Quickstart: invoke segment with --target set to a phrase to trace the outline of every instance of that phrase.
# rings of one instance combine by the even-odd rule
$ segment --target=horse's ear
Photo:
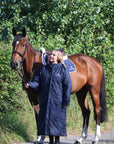
[[[13,36],[16,36],[17,34],[16,28],[13,27],[12,32]]]
[[[26,35],[26,31],[25,27],[23,27],[22,32],[23,37],[27,36]]]

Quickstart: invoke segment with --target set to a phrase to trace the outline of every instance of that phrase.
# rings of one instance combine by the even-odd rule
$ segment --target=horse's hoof
[[[74,144],[83,144],[81,142],[77,141],[76,140]]]

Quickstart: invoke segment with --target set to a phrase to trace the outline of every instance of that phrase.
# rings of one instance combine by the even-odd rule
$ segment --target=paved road
[[[99,140],[99,144],[114,144],[114,132],[109,132],[111,133],[102,134]],[[72,135],[74,136],[61,137],[60,142],[61,140],[61,144],[73,144],[79,136],[79,135],[76,136]],[[92,144],[92,140],[94,139],[94,135],[88,135],[87,139],[82,143],[85,144]],[[15,144],[36,144],[36,142],[29,142],[27,143],[12,143]],[[44,144],[49,144],[49,140],[47,137],[44,142]]]

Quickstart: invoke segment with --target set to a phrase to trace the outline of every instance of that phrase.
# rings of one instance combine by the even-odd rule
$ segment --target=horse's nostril
[[[18,63],[16,62],[11,62],[11,65],[12,69],[17,69],[18,67]]]
[[[15,66],[18,67],[18,63],[16,61]]]

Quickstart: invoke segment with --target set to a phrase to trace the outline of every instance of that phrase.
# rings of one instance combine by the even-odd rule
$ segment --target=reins
[[[19,75],[22,79],[23,82],[26,83],[27,83],[27,81],[24,73],[23,64],[21,62],[20,66],[21,68],[22,69],[17,71]]]

